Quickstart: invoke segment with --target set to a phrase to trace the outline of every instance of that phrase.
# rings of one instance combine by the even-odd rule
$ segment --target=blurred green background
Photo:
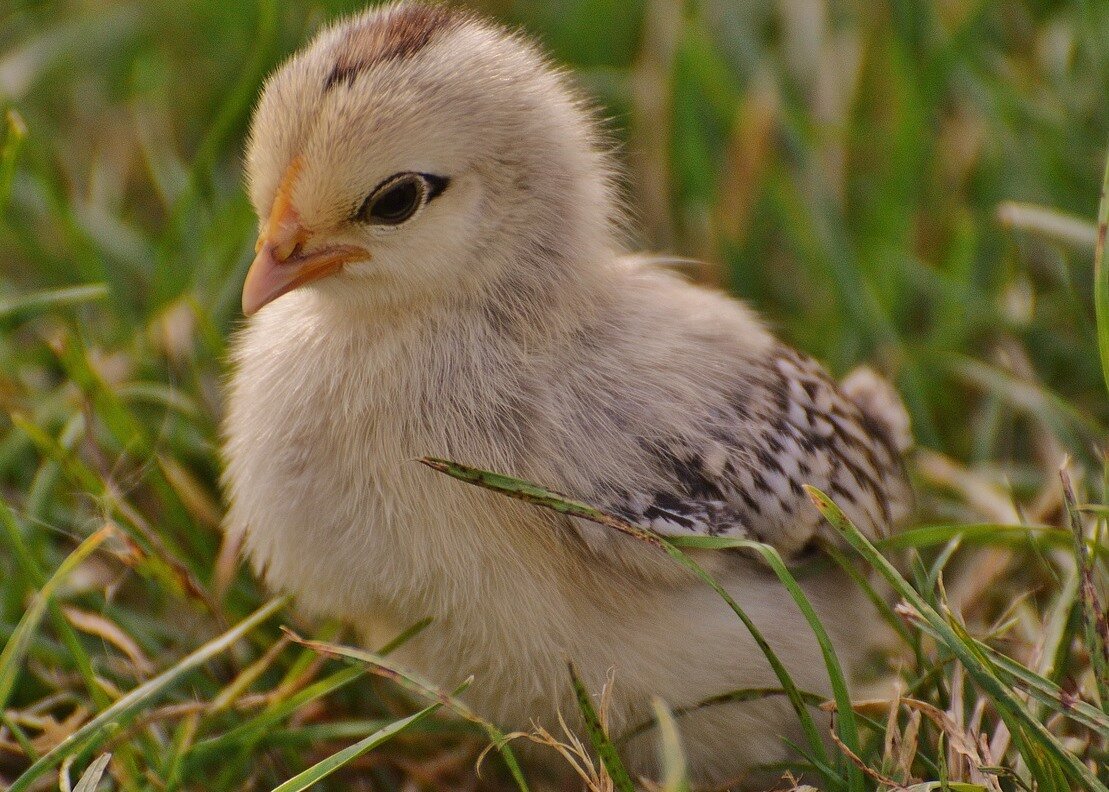
[[[491,0],[471,4],[541,39],[602,108],[624,164],[638,247],[695,259],[690,276],[739,294],[766,315],[778,332],[840,373],[866,361],[893,377],[909,405],[924,454],[916,467],[923,519],[1015,521],[1009,494],[1032,508],[1031,520],[1055,518],[1060,502],[1055,471],[1065,453],[1094,470],[1109,413],[1099,362],[1092,303],[1094,220],[1109,138],[1109,3],[1104,0],[688,0]],[[10,634],[42,576],[107,517],[122,524],[131,544],[73,583],[69,598],[130,635],[139,657],[178,657],[258,605],[262,593],[219,547],[218,427],[226,338],[239,321],[239,290],[253,251],[256,223],[242,189],[240,159],[248,116],[264,75],[326,22],[362,3],[195,0],[149,2],[0,0],[0,177],[0,493],[19,515],[0,561],[0,634]],[[331,730],[235,733],[236,719],[214,714],[200,725],[124,755],[121,778],[161,761],[171,781],[193,765],[221,778],[206,789],[239,788],[242,777],[278,782],[302,764],[303,745],[360,732],[346,721]],[[113,639],[78,637],[58,620],[37,644],[13,702],[25,707],[105,706],[101,678],[125,690],[150,674],[150,666],[126,666]],[[972,574],[965,605],[1009,570],[1014,580],[1036,567],[1029,587],[1057,585],[1048,567],[993,557],[987,572]],[[214,699],[250,657],[240,654],[176,694],[182,702]],[[1019,598],[1020,587],[999,589],[978,614],[987,623]],[[349,712],[410,711],[361,691]],[[192,741],[224,729],[222,741],[190,753]],[[282,749],[257,764],[246,759],[258,745]],[[311,665],[300,655],[282,679]]]
[[[622,146],[641,247],[702,259],[697,277],[729,288],[762,310],[785,336],[839,370],[868,359],[896,377],[911,407],[921,443],[968,459],[1022,458],[1018,413],[1029,405],[1002,387],[1009,376],[1059,395],[1082,415],[1048,404],[1079,444],[1106,414],[1093,347],[1091,296],[1092,230],[1076,231],[1062,243],[1006,227],[998,212],[1006,201],[1032,202],[1090,221],[1094,215],[1109,124],[1109,3],[963,0],[881,2],[678,0],[523,0],[475,5],[539,37],[599,102]],[[0,104],[17,109],[29,132],[6,191],[0,230],[0,295],[78,284],[105,283],[111,295],[86,328],[97,343],[123,344],[141,323],[192,319],[211,331],[202,365],[216,366],[222,337],[236,322],[238,287],[250,254],[254,223],[241,190],[240,153],[250,109],[263,76],[326,21],[362,5],[342,2],[7,2],[0,10]],[[173,362],[141,354],[138,363],[162,367]],[[183,298],[199,315],[181,316]]]

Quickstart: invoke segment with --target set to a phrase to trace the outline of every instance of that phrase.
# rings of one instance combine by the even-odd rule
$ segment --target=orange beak
[[[370,253],[363,248],[352,245],[335,245],[304,252],[303,247],[311,238],[291,202],[291,192],[302,166],[302,159],[298,157],[291,162],[281,181],[268,219],[257,241],[256,255],[246,276],[242,294],[242,307],[245,315],[251,315],[273,300],[305,284],[335,273],[346,263],[371,259]]]

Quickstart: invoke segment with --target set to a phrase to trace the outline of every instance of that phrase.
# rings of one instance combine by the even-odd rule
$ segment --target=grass
[[[1092,790],[1109,786],[1109,733],[1105,428],[1109,420],[1109,278],[1104,257],[1109,130],[1109,5],[1088,0],[892,0],[876,5],[771,0],[491,0],[479,6],[540,36],[600,102],[623,146],[631,201],[639,210],[636,245],[702,259],[692,276],[735,291],[768,316],[781,335],[841,372],[868,360],[895,379],[911,410],[920,447],[911,464],[920,501],[914,526],[874,548],[817,492],[812,497],[852,546],[842,564],[868,566],[897,596],[883,611],[899,639],[875,663],[899,682],[884,699],[850,700],[827,653],[835,697],[821,713],[781,668],[779,690],[720,691],[725,700],[787,694],[806,726],[805,760],[780,770],[821,789]],[[504,747],[497,725],[458,717],[457,680],[419,680],[378,652],[350,648],[342,625],[307,624],[261,589],[220,544],[217,438],[226,339],[238,320],[238,291],[251,254],[256,223],[240,186],[239,150],[259,80],[321,22],[356,6],[355,2],[255,3],[8,0],[0,12],[0,499],[0,786],[93,790],[107,778],[118,790],[366,788],[527,788],[531,777],[509,750],[474,767],[491,740]],[[560,735],[530,735],[573,762],[589,788],[624,789],[619,736],[606,733],[603,702],[594,711],[593,747]],[[672,724],[684,715],[657,705],[665,790],[685,789],[683,751]],[[469,470],[470,477],[554,507],[589,509],[533,487]],[[684,549],[602,515],[612,530],[630,530],[685,564]],[[788,584],[790,572],[764,548],[752,546]],[[834,721],[837,744],[827,749],[820,738]]]

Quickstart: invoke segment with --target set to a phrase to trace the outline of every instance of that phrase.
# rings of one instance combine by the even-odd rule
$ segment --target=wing
[[[780,344],[751,383],[747,393],[728,394],[719,409],[704,417],[703,432],[697,436],[657,439],[641,444],[647,463],[653,467],[658,486],[649,492],[610,492],[607,505],[613,512],[665,535],[696,534],[750,538],[769,543],[788,557],[808,548],[815,540],[840,541],[809,501],[801,485],[810,484],[829,494],[863,532],[873,539],[887,534],[909,513],[911,495],[901,458],[910,441],[907,414],[890,386],[870,371],[852,374],[840,388],[814,360]]]

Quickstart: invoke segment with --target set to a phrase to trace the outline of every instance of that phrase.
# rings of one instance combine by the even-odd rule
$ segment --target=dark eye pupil
[[[369,214],[372,219],[388,223],[399,223],[411,217],[419,207],[422,195],[419,182],[414,179],[407,179],[387,189],[373,201]]]

